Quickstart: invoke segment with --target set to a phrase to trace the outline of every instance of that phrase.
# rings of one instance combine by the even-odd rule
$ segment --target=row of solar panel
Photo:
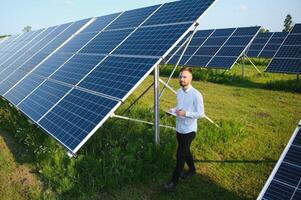
[[[193,36],[185,52],[183,53],[184,50],[183,45],[185,42],[189,42],[189,36],[187,37],[171,52],[170,57],[167,61],[168,64],[176,64],[181,56],[183,54],[183,56],[179,64],[181,65],[197,67],[198,66],[212,68],[223,68],[230,69],[245,51],[248,46],[256,36],[260,29],[260,27],[243,27],[239,28],[219,29],[197,31]]]
[[[247,54],[248,57],[267,58],[273,58],[273,57],[276,53],[287,36],[289,34],[286,32],[269,32],[265,33],[259,33],[255,39],[252,43],[246,54]]]
[[[183,36],[188,33],[193,24],[215,0],[185,0],[123,12],[91,19],[87,19],[14,36],[0,45],[0,94],[19,109],[71,152],[75,153],[116,109],[160,61]]]
[[[258,29],[258,27],[243,28],[237,28],[237,30],[235,31],[244,30],[246,31],[235,34],[234,29],[227,29],[205,30],[196,32],[191,39],[190,37],[192,32],[186,37],[180,43],[171,53],[167,59],[168,64],[177,64],[184,66],[230,69],[245,52],[248,57],[262,57],[273,58],[265,71],[270,72],[300,74],[301,72],[301,49],[300,45],[301,41],[300,24],[296,24],[290,33],[279,32],[271,33],[259,33],[255,39]],[[187,50],[184,45],[188,43]],[[251,40],[255,41],[250,45]],[[247,50],[248,45],[251,47]]]
[[[295,25],[292,30],[287,36],[284,41],[279,48],[269,64],[266,70],[268,72],[282,73],[297,74],[301,74],[301,24],[295,24]]]
[[[284,199],[297,200],[301,199],[301,139],[301,120],[298,126],[295,130],[287,146],[283,152],[268,180],[266,183],[257,199],[260,200],[282,200]]]

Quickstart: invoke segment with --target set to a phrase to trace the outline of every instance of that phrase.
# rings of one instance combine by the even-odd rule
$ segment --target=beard
[[[181,87],[185,87],[189,85],[189,83],[187,83],[180,81],[180,85]]]

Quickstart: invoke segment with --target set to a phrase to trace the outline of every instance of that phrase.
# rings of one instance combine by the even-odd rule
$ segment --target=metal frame
[[[301,130],[301,119],[300,121],[294,132],[289,141],[286,147],[280,157],[272,172],[269,177],[260,193],[258,197],[257,196],[257,200],[261,200],[263,197],[265,193],[273,179],[279,168],[285,157],[293,142],[299,130],[300,128]]]

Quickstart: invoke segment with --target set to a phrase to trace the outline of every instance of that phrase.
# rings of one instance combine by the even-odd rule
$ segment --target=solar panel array
[[[194,27],[195,23],[200,17],[212,4],[215,0],[184,0],[94,18],[61,25],[17,36],[6,49],[0,52],[1,59],[0,76],[0,94],[14,105],[33,121],[72,153],[76,153],[79,149],[96,131],[104,122],[133,91],[153,70],[184,36]]]
[[[286,32],[268,32],[264,33],[259,33],[250,46],[250,47],[247,52],[247,56],[249,57],[266,58],[273,58],[273,57],[276,53],[287,36],[289,34]]]
[[[201,67],[214,68],[221,68],[230,69],[242,55],[245,51],[248,46],[259,32],[260,27],[242,27],[240,28],[219,29],[209,30],[203,30],[196,32],[192,39],[179,64],[183,66]],[[175,54],[172,58],[167,61],[168,64],[176,64],[184,50],[183,48]],[[173,55],[180,46],[177,46],[170,55]],[[184,42],[180,43],[183,44]]]
[[[283,152],[281,156],[269,178],[261,192],[257,200],[281,200],[285,199],[296,200],[301,200],[301,120],[298,126],[292,136],[287,146]]]
[[[284,73],[295,74],[301,74],[301,24],[296,24],[286,38],[268,66],[266,70],[268,72]]]

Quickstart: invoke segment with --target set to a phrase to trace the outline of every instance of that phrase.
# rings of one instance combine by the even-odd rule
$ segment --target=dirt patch
[[[23,199],[30,199],[38,196],[41,191],[43,187],[42,183],[34,173],[32,169],[28,163],[19,163],[17,157],[21,154],[25,154],[21,152],[22,147],[14,142],[13,138],[5,132],[0,130],[0,172],[0,176],[2,176],[0,183],[2,186],[3,190],[1,191],[2,195],[14,194],[14,196],[10,196],[9,198],[17,197]]]
[[[258,118],[269,118],[272,116],[270,114],[262,112],[259,112],[255,113],[255,116]]]

